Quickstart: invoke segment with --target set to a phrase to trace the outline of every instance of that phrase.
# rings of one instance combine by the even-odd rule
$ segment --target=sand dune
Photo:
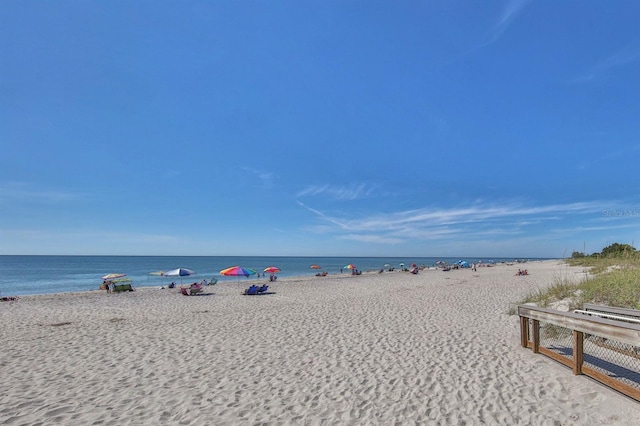
[[[1,425],[152,425],[249,424],[306,425],[436,424],[633,425],[640,416],[639,404],[552,361],[520,347],[517,317],[508,315],[509,307],[532,289],[548,286],[556,278],[581,279],[582,271],[554,261],[527,263],[530,276],[514,276],[517,265],[446,272],[429,270],[416,275],[400,272],[283,279],[271,285],[272,295],[240,296],[247,283],[222,283],[206,288],[203,296],[184,297],[175,290],[146,288],[132,293],[112,294],[97,292],[22,297],[17,301],[0,304]]]

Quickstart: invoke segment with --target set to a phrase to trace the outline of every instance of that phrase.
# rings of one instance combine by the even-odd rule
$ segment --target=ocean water
[[[319,265],[330,274],[340,274],[344,265],[353,264],[361,271],[379,270],[383,265],[388,263],[399,269],[399,263],[432,266],[439,260],[453,263],[461,259],[471,263],[482,259],[485,263],[493,260],[488,258],[383,257],[236,257],[202,256],[175,257],[163,256],[11,256],[0,256],[0,296],[11,296],[73,292],[98,289],[102,281],[101,277],[110,273],[123,273],[132,280],[134,287],[149,286],[166,286],[173,281],[177,283],[190,283],[214,277],[221,281],[235,281],[256,280],[256,276],[238,278],[221,276],[218,272],[229,267],[239,265],[262,272],[267,266],[276,266],[282,270],[276,275],[284,277],[315,275],[318,271],[309,267],[313,264]],[[194,270],[196,275],[181,278],[150,275],[150,272],[171,270],[180,267]],[[351,273],[348,269],[342,273]]]

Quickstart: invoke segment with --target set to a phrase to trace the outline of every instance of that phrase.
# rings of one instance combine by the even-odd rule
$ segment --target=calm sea
[[[187,268],[195,271],[197,275],[181,278],[185,284],[214,277],[221,281],[238,281],[238,278],[220,276],[219,271],[229,267],[239,265],[262,272],[267,266],[275,266],[281,269],[279,277],[315,275],[318,271],[309,267],[313,264],[319,265],[330,274],[339,274],[344,265],[353,264],[361,271],[379,270],[386,263],[398,268],[400,263],[433,266],[438,259],[450,263],[457,262],[459,258],[410,257],[404,258],[384,257],[255,257],[223,257],[213,256],[193,257],[139,256],[17,256],[0,256],[0,296],[7,296],[72,292],[98,289],[102,281],[101,276],[111,273],[123,273],[133,280],[133,286],[159,286],[168,285],[172,280],[180,284],[180,278],[155,276],[150,272],[180,268]],[[492,259],[461,258],[471,263],[480,260],[487,262]],[[248,278],[240,277],[240,281],[256,279],[255,275]]]

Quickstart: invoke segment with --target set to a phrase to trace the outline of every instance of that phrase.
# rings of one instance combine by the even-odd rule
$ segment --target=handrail
[[[551,309],[519,305],[518,310],[518,316],[546,322],[580,332],[591,334],[636,346],[640,346],[640,324],[624,323],[616,320],[594,317],[590,317],[580,314],[569,312],[563,312]]]
[[[591,335],[611,341],[624,343],[630,345],[636,352],[640,346],[640,324],[625,322],[612,318],[617,315],[589,311],[579,312],[563,312],[551,309],[527,305],[521,305],[517,308],[520,319],[521,346],[532,349],[534,353],[541,353],[571,368],[575,375],[584,374],[628,396],[640,401],[640,389],[620,380],[616,374],[614,377],[585,364],[584,343],[588,336]],[[541,345],[541,322],[572,330],[572,341],[571,356],[569,357],[558,354],[551,349]],[[626,322],[634,318],[623,317]]]
[[[594,315],[599,317],[612,319],[617,320],[630,322],[640,324],[640,319],[633,318],[616,315],[594,311],[580,310],[574,310],[573,313],[583,314],[590,315]]]

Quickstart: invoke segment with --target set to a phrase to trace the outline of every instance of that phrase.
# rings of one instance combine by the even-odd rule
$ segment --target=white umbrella
[[[185,268],[176,268],[178,269],[171,270],[164,273],[164,276],[169,276],[174,277],[172,276],[177,276],[181,277],[181,284],[182,282],[182,277],[196,274],[196,272],[192,270]]]

